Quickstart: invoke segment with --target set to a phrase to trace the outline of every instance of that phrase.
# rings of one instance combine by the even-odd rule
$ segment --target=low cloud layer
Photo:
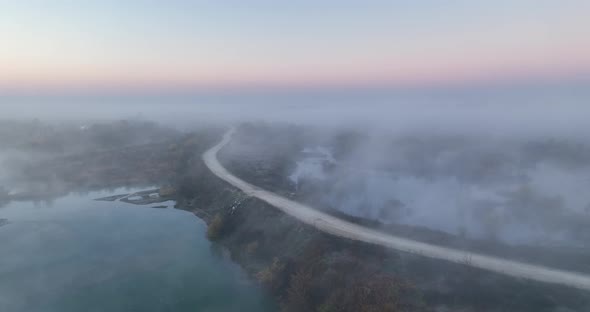
[[[237,123],[247,121],[283,122],[319,126],[332,126],[353,125],[361,127],[372,127],[393,131],[458,132],[476,132],[508,135],[525,134],[536,134],[551,135],[558,133],[570,136],[582,135],[580,130],[590,130],[586,116],[590,115],[590,82],[565,85],[561,84],[526,86],[473,87],[440,89],[393,90],[379,89],[274,90],[206,91],[172,94],[98,94],[62,95],[28,95],[0,94],[0,110],[3,118],[46,119],[115,119],[146,118],[177,127],[190,128],[196,124],[225,123]]]

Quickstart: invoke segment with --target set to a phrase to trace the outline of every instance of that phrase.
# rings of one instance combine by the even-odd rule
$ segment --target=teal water
[[[121,190],[113,192],[95,192],[87,194],[72,194],[50,202],[13,202],[0,208],[0,218],[8,219],[8,223],[0,227],[0,312],[135,311],[273,311],[277,309],[271,300],[247,278],[238,266],[230,261],[221,247],[207,240],[205,235],[206,225],[191,213],[174,209],[158,209],[117,202],[100,202],[92,199],[115,194]]]

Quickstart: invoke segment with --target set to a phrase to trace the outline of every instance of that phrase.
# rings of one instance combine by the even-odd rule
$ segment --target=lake
[[[273,301],[249,279],[237,264],[231,262],[222,247],[205,239],[206,224],[191,213],[171,208],[153,208],[120,202],[96,201],[92,199],[122,193],[130,193],[138,190],[119,189],[112,191],[92,192],[85,194],[71,194],[49,202],[12,202],[0,208],[0,219],[7,219],[9,223],[0,226],[0,311],[7,312],[132,311],[277,311]]]

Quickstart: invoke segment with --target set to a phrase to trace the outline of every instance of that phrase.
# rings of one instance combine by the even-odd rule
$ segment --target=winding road
[[[217,153],[230,141],[235,129],[233,128],[225,133],[221,141],[203,154],[202,158],[207,167],[218,177],[236,187],[249,196],[255,197],[269,204],[303,222],[313,226],[320,230],[337,236],[382,246],[388,248],[423,256],[431,258],[444,260],[519,278],[564,285],[590,291],[590,275],[576,272],[567,271],[490,256],[421,242],[377,231],[324,213],[313,208],[260,188],[249,183],[235,176],[222,166],[217,158]]]

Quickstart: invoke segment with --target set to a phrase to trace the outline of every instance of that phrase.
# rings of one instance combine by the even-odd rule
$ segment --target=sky
[[[90,90],[113,89],[132,90],[265,87],[427,86],[491,81],[496,82],[584,79],[590,77],[590,0],[511,0],[479,1],[457,0],[396,1],[304,0],[297,1],[257,0],[246,1],[116,0],[84,1],[0,0],[0,90]]]

